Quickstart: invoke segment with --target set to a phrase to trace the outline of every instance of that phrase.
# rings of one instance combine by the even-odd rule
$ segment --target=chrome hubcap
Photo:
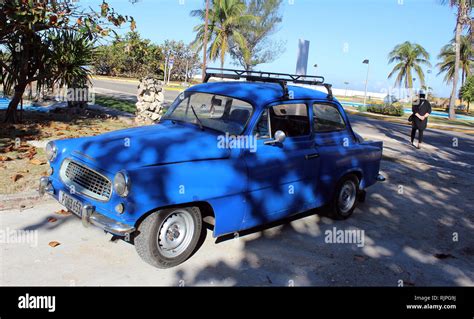
[[[194,222],[190,213],[185,210],[176,210],[164,220],[159,230],[158,243],[158,249],[162,255],[168,258],[173,258],[178,256],[187,249],[194,235]]]
[[[354,182],[350,180],[348,180],[343,185],[339,194],[338,202],[340,211],[344,214],[348,213],[350,211],[354,204],[356,199],[356,186]]]

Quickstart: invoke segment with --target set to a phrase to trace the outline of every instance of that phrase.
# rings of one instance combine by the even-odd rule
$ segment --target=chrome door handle
[[[305,159],[308,160],[318,158],[320,157],[320,154],[318,153],[313,153],[315,154],[305,155]]]

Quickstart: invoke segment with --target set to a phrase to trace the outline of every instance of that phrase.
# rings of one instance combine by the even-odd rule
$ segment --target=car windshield
[[[163,118],[165,120],[172,120],[191,123],[232,135],[237,135],[242,133],[253,112],[253,107],[249,103],[229,97],[206,93],[196,92],[184,92],[177,98]]]

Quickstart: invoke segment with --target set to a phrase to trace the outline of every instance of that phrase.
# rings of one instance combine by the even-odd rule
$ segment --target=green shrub
[[[385,115],[398,116],[400,116],[399,117],[404,115],[404,106],[400,103],[396,103],[389,105],[390,104],[381,105],[370,105],[367,107],[367,111],[369,112],[381,114]]]

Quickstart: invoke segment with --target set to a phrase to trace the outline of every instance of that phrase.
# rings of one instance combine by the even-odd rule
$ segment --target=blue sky
[[[387,55],[395,45],[407,41],[417,42],[426,48],[431,55],[433,72],[427,75],[427,84],[433,87],[437,96],[448,96],[451,88],[442,82],[443,75],[437,76],[438,71],[435,66],[440,48],[452,39],[455,22],[455,11],[449,7],[440,5],[440,0],[285,0],[282,7],[283,21],[273,39],[286,41],[286,51],[273,63],[259,65],[257,69],[269,71],[295,73],[298,39],[310,40],[309,74],[317,73],[326,77],[326,81],[339,88],[345,87],[344,82],[349,82],[350,89],[364,89],[367,66],[361,62],[365,59],[370,59],[369,91],[378,92],[392,88],[395,81],[386,79],[393,66],[387,65]],[[133,5],[127,0],[109,0],[109,4],[120,13],[133,16],[137,22],[137,29],[143,37],[150,39],[156,43],[161,43],[166,39],[182,40],[188,44],[194,38],[193,27],[198,23],[198,19],[190,17],[189,11],[204,6],[204,0],[141,0]],[[81,4],[94,6],[101,1],[91,0],[81,0]],[[226,65],[232,67],[231,61],[228,57]],[[311,65],[318,64],[316,71]]]

